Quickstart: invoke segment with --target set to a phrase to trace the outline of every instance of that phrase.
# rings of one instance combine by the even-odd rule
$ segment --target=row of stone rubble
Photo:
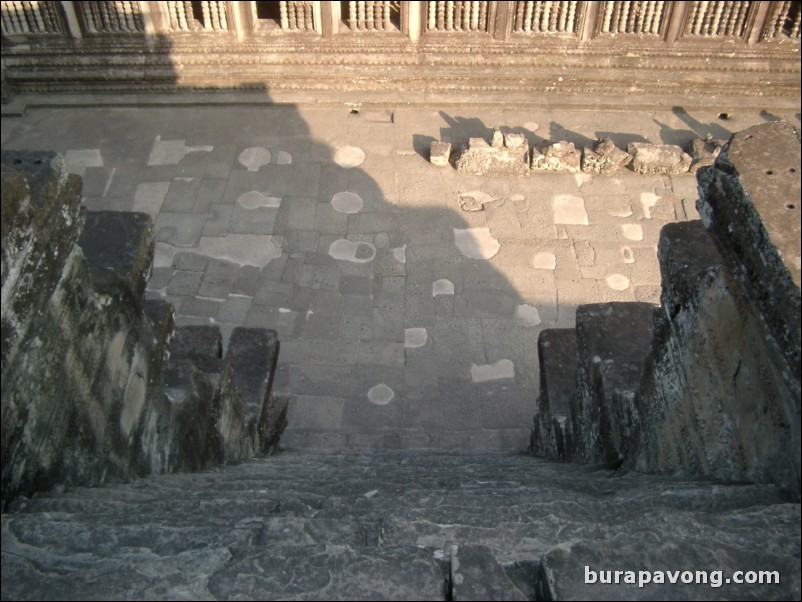
[[[483,138],[470,138],[467,144],[459,149],[454,164],[457,170],[477,175],[524,175],[533,170],[573,173],[613,174],[628,166],[632,171],[642,174],[677,174],[695,171],[704,166],[712,165],[720,151],[720,146],[712,140],[693,139],[686,153],[680,146],[642,142],[633,142],[628,145],[626,152],[620,149],[608,138],[602,138],[596,141],[592,147],[577,149],[573,143],[565,141],[547,144],[541,149],[530,147],[524,135],[520,133],[504,133],[494,129],[490,143]],[[453,147],[450,142],[432,141],[430,149],[430,160],[433,165],[444,166],[449,164]]]

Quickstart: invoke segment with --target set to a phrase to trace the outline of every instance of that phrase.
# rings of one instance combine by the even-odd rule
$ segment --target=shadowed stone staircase
[[[363,455],[340,455],[290,452],[200,473],[155,476],[124,485],[38,495],[19,504],[17,513],[2,517],[4,599],[292,599],[296,600],[397,599],[441,600],[794,598],[799,594],[799,506],[778,488],[766,485],[724,484],[596,469],[585,466],[551,463],[523,455],[394,453]],[[584,584],[584,565],[594,570],[722,570],[726,579],[733,570],[775,570],[781,575],[781,585],[652,585],[648,586]]]
[[[532,447],[550,460],[525,455],[407,452],[323,454],[291,449],[262,458],[253,457],[276,449],[285,407],[269,395],[278,347],[274,332],[235,330],[223,358],[219,331],[206,327],[173,330],[170,306],[145,303],[143,325],[129,348],[117,412],[106,418],[106,436],[90,440],[102,454],[103,466],[118,466],[116,483],[79,463],[56,460],[49,471],[28,472],[24,461],[7,474],[7,441],[29,445],[31,425],[17,417],[17,432],[6,431],[7,356],[13,359],[18,330],[3,332],[3,430],[2,599],[578,600],[583,599],[799,599],[801,591],[798,416],[798,322],[755,310],[723,266],[700,223],[667,228],[661,242],[661,266],[677,286],[665,286],[662,309],[642,303],[586,305],[578,309],[576,330],[544,331],[539,342],[542,382]],[[722,362],[712,374],[734,373],[725,400],[714,394],[721,380],[683,395],[688,357],[701,365],[705,350]],[[761,446],[755,454],[723,453],[720,427],[739,415],[750,416],[749,428],[733,431],[745,441],[748,432],[769,439],[773,422],[777,444]],[[772,285],[781,308],[798,317],[798,266],[795,280]],[[89,215],[88,227],[122,234],[117,222],[138,217]],[[723,315],[740,327],[719,346],[708,344]],[[107,244],[85,250],[89,266],[99,266]],[[12,456],[44,463],[38,449],[30,446]],[[109,415],[78,410],[70,425]],[[94,276],[90,289],[116,274],[129,272],[115,268]],[[695,411],[712,402],[717,421]],[[148,394],[139,394],[134,374],[145,379]],[[98,288],[124,295],[137,286]],[[4,288],[5,272],[6,174],[4,170]],[[751,398],[757,419],[743,410]]]

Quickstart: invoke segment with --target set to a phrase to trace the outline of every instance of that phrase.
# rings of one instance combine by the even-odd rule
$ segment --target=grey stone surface
[[[634,172],[641,174],[667,174],[671,175],[683,173],[689,171],[693,158],[676,145],[656,144],[637,142],[633,142],[628,145],[627,151],[633,157],[630,167]]]
[[[584,564],[595,570],[680,570],[719,571],[727,579],[739,570],[779,571],[779,585],[666,585],[644,591],[657,598],[710,599],[725,591],[730,598],[794,599],[799,589],[800,508],[775,487],[735,484],[723,486],[695,480],[617,472],[567,464],[552,464],[526,456],[505,454],[448,454],[388,452],[367,454],[288,452],[255,461],[196,474],[163,475],[111,487],[50,492],[20,503],[13,514],[2,514],[3,596],[13,599],[85,598],[130,599],[190,597],[194,599],[533,599],[535,591],[559,599],[643,598],[640,587],[584,584]]]

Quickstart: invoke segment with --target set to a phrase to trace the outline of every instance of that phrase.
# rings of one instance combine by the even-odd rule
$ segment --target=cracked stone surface
[[[612,175],[593,173],[530,172],[525,176],[478,176],[429,163],[431,140],[450,140],[453,149],[480,137],[491,155],[504,148],[511,157],[546,139],[568,141],[578,150],[605,136],[622,149],[629,140],[670,141],[686,148],[706,131],[692,132],[674,112],[588,112],[559,109],[488,112],[463,107],[453,114],[422,108],[389,108],[368,119],[339,108],[264,105],[237,107],[194,106],[191,112],[160,108],[40,108],[23,117],[3,120],[3,149],[47,148],[61,152],[84,177],[84,204],[91,210],[143,211],[155,219],[157,239],[147,295],[173,303],[178,325],[220,324],[224,343],[235,326],[275,328],[282,343],[273,391],[289,399],[290,419],[283,441],[287,446],[304,449],[368,448],[522,450],[528,445],[538,383],[537,339],[543,328],[573,328],[577,305],[627,300],[660,301],[659,272],[655,250],[660,229],[667,222],[695,219],[696,182],[693,174],[636,174],[625,168]],[[757,112],[721,124],[713,114],[693,113],[694,118],[722,139],[721,127],[740,129],[765,121]],[[366,393],[379,383],[391,388],[395,397],[384,406],[370,402]],[[474,382],[471,367],[491,366],[506,377]],[[497,148],[488,143],[495,128],[503,131]]]

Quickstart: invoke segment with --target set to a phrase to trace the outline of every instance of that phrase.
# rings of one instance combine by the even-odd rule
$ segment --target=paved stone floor
[[[695,219],[695,176],[639,176],[627,171],[615,176],[544,174],[505,178],[471,176],[427,163],[429,141],[448,138],[457,143],[501,125],[522,132],[534,143],[565,139],[580,144],[608,135],[622,148],[631,141],[684,144],[697,135],[726,139],[730,133],[769,119],[786,118],[799,128],[799,114],[778,115],[765,111],[719,118],[718,112],[628,112],[389,108],[353,110],[299,106],[32,109],[24,117],[2,118],[2,148],[56,150],[64,154],[70,170],[83,176],[86,207],[151,213],[158,238],[148,294],[174,303],[179,324],[218,324],[225,336],[238,325],[276,328],[282,344],[274,392],[290,397],[289,425],[283,443],[293,448],[366,448],[523,449],[527,444],[538,391],[537,338],[542,328],[573,327],[577,304],[637,300],[659,303],[660,279],[655,250],[660,230],[669,221]],[[460,209],[467,196],[485,204],[484,211],[467,212]]]

